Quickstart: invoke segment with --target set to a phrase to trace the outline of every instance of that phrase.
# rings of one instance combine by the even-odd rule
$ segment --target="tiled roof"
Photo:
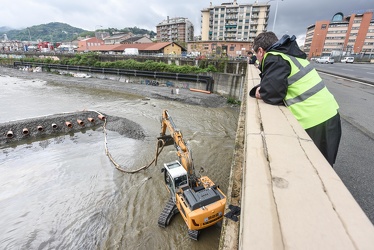
[[[161,42],[159,43],[150,43],[132,44],[122,44],[117,47],[116,50],[123,50],[127,48],[136,48],[140,51],[157,51],[162,49],[167,46],[171,44],[171,42]]]
[[[158,51],[171,44],[173,42],[162,42],[158,43],[149,43],[129,44],[120,44],[110,45],[90,46],[89,45],[88,50],[93,51],[123,51],[127,48],[136,48],[140,51]],[[80,51],[84,51],[88,49],[86,48],[79,48],[76,50]]]
[[[155,43],[145,43],[125,44],[109,44],[111,45],[104,44],[99,46],[95,46],[83,47],[77,49],[77,51],[87,51],[85,50],[94,51],[123,51],[127,48],[137,48],[140,52],[143,51],[145,52],[150,51],[159,51],[163,49],[167,46],[173,43],[173,42],[159,42]],[[176,43],[173,44],[175,44],[180,47],[184,50],[186,49]]]
[[[131,35],[125,34],[120,34],[118,35],[109,36],[105,37],[105,41],[106,40],[110,39],[109,40],[121,39],[125,39]]]
[[[119,45],[101,45],[97,46],[89,46],[88,48],[82,47],[84,48],[78,48],[77,51],[83,51],[87,50],[92,51],[116,51],[116,49],[115,48]]]

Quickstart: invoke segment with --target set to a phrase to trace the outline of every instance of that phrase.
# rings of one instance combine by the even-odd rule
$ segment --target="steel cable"
[[[134,174],[142,170],[149,168],[155,161],[157,165],[157,159],[160,154],[162,151],[165,145],[165,141],[161,139],[160,138],[157,142],[156,153],[155,157],[149,164],[134,170],[127,170],[115,161],[109,151],[107,143],[107,131],[106,129],[107,119],[105,116],[104,121],[103,128],[104,136],[104,140],[105,152],[109,159],[116,168],[118,170],[124,173]],[[101,115],[103,115],[96,111],[94,111]],[[161,144],[161,149],[160,146],[160,142]]]

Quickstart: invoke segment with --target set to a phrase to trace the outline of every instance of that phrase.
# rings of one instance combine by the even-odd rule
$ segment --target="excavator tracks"
[[[170,222],[172,217],[177,213],[179,212],[176,205],[173,200],[172,197],[170,197],[165,207],[161,213],[158,220],[158,225],[163,228],[164,228],[169,225]]]
[[[161,213],[158,220],[158,226],[163,227],[161,228],[166,228],[169,224],[172,218],[175,214],[179,212],[176,205],[173,200],[172,197],[170,197],[165,207]],[[200,233],[200,231],[196,230],[188,230],[188,232],[189,238],[190,238],[197,241]]]
[[[197,241],[200,233],[200,231],[196,230],[188,230],[188,234],[190,238],[196,241]]]

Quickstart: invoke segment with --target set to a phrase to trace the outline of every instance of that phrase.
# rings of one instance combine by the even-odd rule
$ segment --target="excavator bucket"
[[[174,144],[174,140],[172,136],[170,135],[165,135],[163,136],[157,137],[158,142],[158,146],[161,147],[163,146],[162,144],[164,143],[164,147],[167,146],[172,145]]]

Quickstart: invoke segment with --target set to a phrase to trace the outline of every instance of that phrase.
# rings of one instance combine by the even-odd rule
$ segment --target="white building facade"
[[[157,41],[162,42],[185,42],[192,41],[194,36],[194,27],[192,23],[186,18],[181,17],[171,18],[167,17],[167,19],[163,21],[156,26],[157,30]]]
[[[234,2],[224,3],[218,6],[212,6],[212,3],[209,8],[201,10],[201,41],[244,41],[253,42],[254,38],[260,33],[267,30],[270,6],[269,4],[260,4],[256,2],[253,4],[238,4],[236,0],[232,1]]]

